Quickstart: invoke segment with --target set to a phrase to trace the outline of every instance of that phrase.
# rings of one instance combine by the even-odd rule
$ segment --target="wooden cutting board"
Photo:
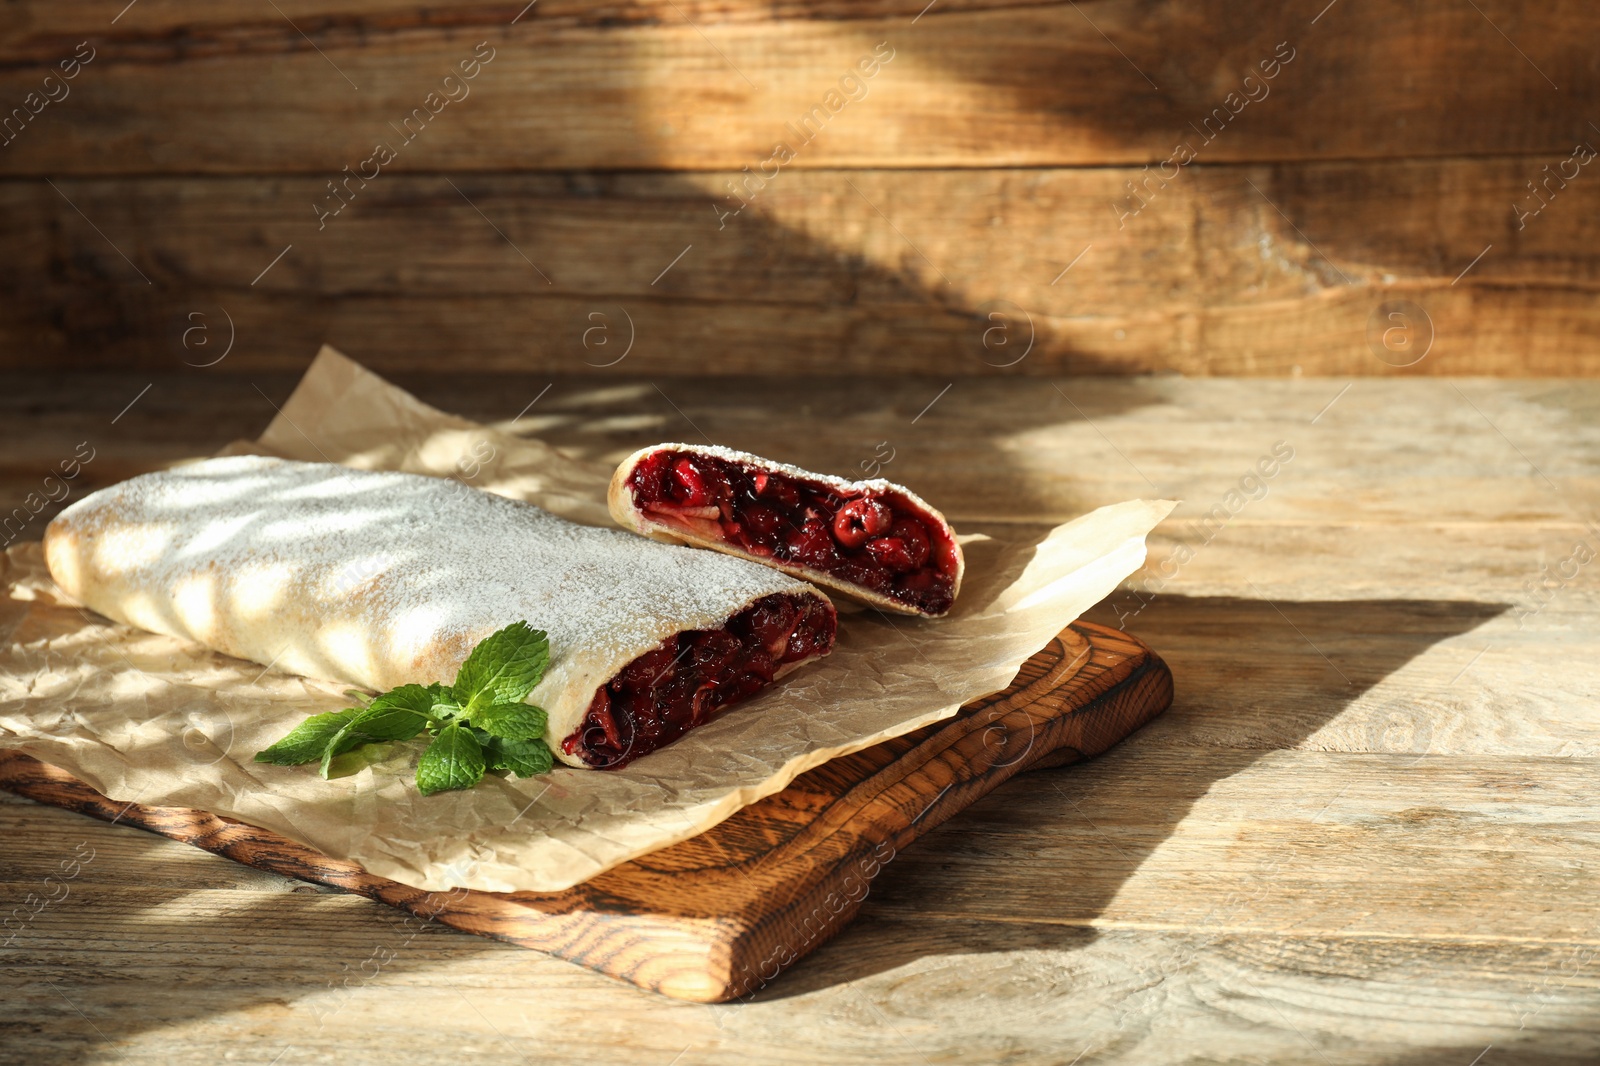
[[[0,787],[39,801],[158,833],[263,870],[355,892],[459,929],[543,951],[653,991],[691,1001],[718,1002],[753,994],[848,923],[869,891],[872,879],[902,849],[1018,772],[1067,764],[1101,753],[1167,708],[1173,692],[1169,669],[1147,646],[1119,631],[1080,621],[1029,660],[1006,690],[966,705],[955,717],[820,766],[695,838],[632,861],[571,889],[554,893],[427,892],[384,879],[275,834],[200,810],[113,802],[64,772],[20,753],[0,752]]]

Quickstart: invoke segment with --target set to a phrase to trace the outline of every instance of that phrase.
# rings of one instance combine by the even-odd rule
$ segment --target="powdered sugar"
[[[469,649],[488,634],[518,619],[549,632],[552,666],[530,699],[550,712],[550,736],[558,738],[575,727],[595,690],[631,660],[680,630],[716,628],[759,597],[782,592],[821,595],[805,583],[760,565],[719,554],[657,543],[626,532],[575,525],[534,506],[435,478],[241,455],[136,478],[88,497],[62,512],[46,535],[51,571],[65,590],[112,618],[302,674],[383,689],[407,682],[450,681]]]
[[[799,480],[821,483],[843,495],[854,495],[870,491],[898,493],[934,514],[939,513],[919,496],[903,486],[881,478],[853,481],[833,475],[823,474],[767,459],[754,454],[718,445],[705,445],[673,443],[655,445],[643,450],[625,462],[624,466],[630,466],[646,455],[662,451],[679,451],[705,455],[775,473]]]

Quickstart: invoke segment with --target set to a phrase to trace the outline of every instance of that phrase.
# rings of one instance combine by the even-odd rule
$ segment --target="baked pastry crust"
[[[549,712],[548,744],[563,763],[586,765],[560,743],[580,727],[597,692],[637,658],[684,631],[716,630],[762,598],[780,594],[827,605],[830,645],[832,608],[825,595],[801,581],[741,560],[652,543],[618,530],[579,526],[533,506],[444,479],[240,455],[139,477],[90,495],[63,511],[45,531],[45,553],[52,576],[65,592],[115,621],[201,643],[218,651],[295,673],[382,690],[408,683],[449,682],[472,647],[489,634],[519,619],[549,634],[551,658],[546,674],[528,700]]]
[[[641,449],[622,461],[613,475],[608,490],[608,505],[613,518],[624,527],[659,541],[705,548],[766,566],[817,585],[825,586],[850,598],[885,611],[923,617],[937,617],[947,612],[929,612],[803,563],[754,554],[731,542],[651,517],[636,504],[628,481],[640,463],[661,452],[684,452],[749,466],[804,482],[820,483],[842,496],[851,497],[871,492],[889,494],[904,498],[938,527],[939,535],[949,543],[954,556],[953,585],[949,594],[952,602],[959,592],[964,572],[964,559],[952,528],[944,515],[916,493],[901,485],[882,479],[853,481],[769,460],[753,454],[720,446],[679,443],[664,443]]]

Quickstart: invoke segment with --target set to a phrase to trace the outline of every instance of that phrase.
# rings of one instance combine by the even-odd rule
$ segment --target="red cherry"
[[[892,583],[891,573],[868,558],[846,558],[837,569],[836,574],[844,580],[870,590],[880,592],[887,590]]]
[[[635,494],[636,501],[642,503],[657,503],[664,500],[666,490],[664,479],[669,457],[663,453],[656,453],[649,456],[635,468],[630,478]]]
[[[749,652],[743,664],[744,670],[748,672],[747,676],[754,675],[760,679],[761,684],[770,682],[777,667],[777,663],[772,655],[764,648],[757,647]],[[761,685],[758,685],[748,691],[756,691]]]
[[[784,641],[792,630],[799,615],[799,608],[787,597],[771,597],[758,604],[749,616],[750,633],[760,645],[767,648],[781,648]]]
[[[930,539],[926,528],[920,521],[907,517],[902,517],[893,526],[890,534],[905,538],[912,551],[915,566],[920,567],[927,562],[931,552]]]
[[[828,524],[818,517],[806,520],[799,530],[790,535],[787,542],[791,556],[795,561],[817,569],[825,570],[837,564],[839,557],[837,547],[830,533]]]
[[[883,537],[869,541],[866,546],[868,552],[875,561],[886,568],[896,571],[905,571],[913,568],[910,554],[903,539],[895,537]]]
[[[895,522],[888,536],[869,541],[865,547],[875,561],[888,568],[900,572],[914,570],[922,566],[928,559],[931,548],[925,528],[917,520],[902,518]]]
[[[783,660],[787,662],[799,660],[825,649],[831,645],[834,632],[834,621],[831,611],[821,605],[811,605],[801,617],[789,638]]]
[[[778,513],[771,508],[760,504],[747,504],[740,507],[738,511],[740,521],[749,532],[764,540],[771,538],[780,530],[782,520]]]
[[[717,630],[698,635],[693,639],[692,648],[688,656],[689,664],[703,676],[715,678],[738,656],[742,649],[739,639],[725,630]]]
[[[671,640],[667,646],[656,649],[637,658],[621,671],[611,683],[612,690],[619,692],[626,690],[647,691],[671,674],[678,651],[675,640]]]
[[[691,706],[694,694],[702,682],[695,672],[679,672],[673,679],[657,687],[652,695],[654,704],[662,713],[661,717],[669,720],[684,716]]]
[[[766,475],[757,481],[755,487],[759,495],[770,498],[783,507],[792,509],[798,507],[801,500],[799,488],[790,480],[779,475]]]
[[[563,751],[578,754],[589,766],[617,768],[675,739],[691,727],[715,716],[722,708],[753,695],[771,682],[780,663],[790,663],[828,649],[835,639],[836,615],[826,605],[777,593],[757,601],[721,629],[683,633],[634,660],[611,684],[599,688],[579,729],[561,742]]]
[[[833,519],[833,531],[840,543],[848,549],[859,548],[871,538],[881,535],[890,529],[893,519],[893,512],[879,500],[867,496],[843,503]]]
[[[684,457],[673,463],[668,478],[669,490],[678,502],[686,506],[700,507],[720,504],[728,494],[728,485],[725,476],[716,469]]]
[[[951,605],[953,581],[930,566],[920,569],[903,575],[895,583],[898,596],[902,601],[937,614],[947,611]]]

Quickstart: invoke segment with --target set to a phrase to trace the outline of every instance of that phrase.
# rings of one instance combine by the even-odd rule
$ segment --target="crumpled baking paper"
[[[1,569],[0,748],[22,751],[77,776],[115,801],[197,808],[262,827],[382,876],[423,890],[556,891],[707,829],[818,764],[953,715],[963,704],[1007,686],[1023,662],[1144,562],[1144,537],[1174,506],[1163,500],[1110,505],[1053,529],[1041,540],[962,537],[968,569],[956,608],[941,621],[842,610],[836,651],[749,702],[620,771],[557,770],[528,780],[487,776],[477,788],[422,798],[411,783],[420,744],[385,745],[341,760],[342,776],[323,781],[312,768],[256,764],[251,757],[306,716],[350,705],[340,685],[291,676],[175,639],[117,625],[73,603],[53,586],[36,542],[9,549]],[[575,521],[609,525],[604,496],[611,469],[572,458],[537,440],[517,437],[438,412],[326,347],[260,440],[226,449],[450,477],[488,491],[535,503]]]

